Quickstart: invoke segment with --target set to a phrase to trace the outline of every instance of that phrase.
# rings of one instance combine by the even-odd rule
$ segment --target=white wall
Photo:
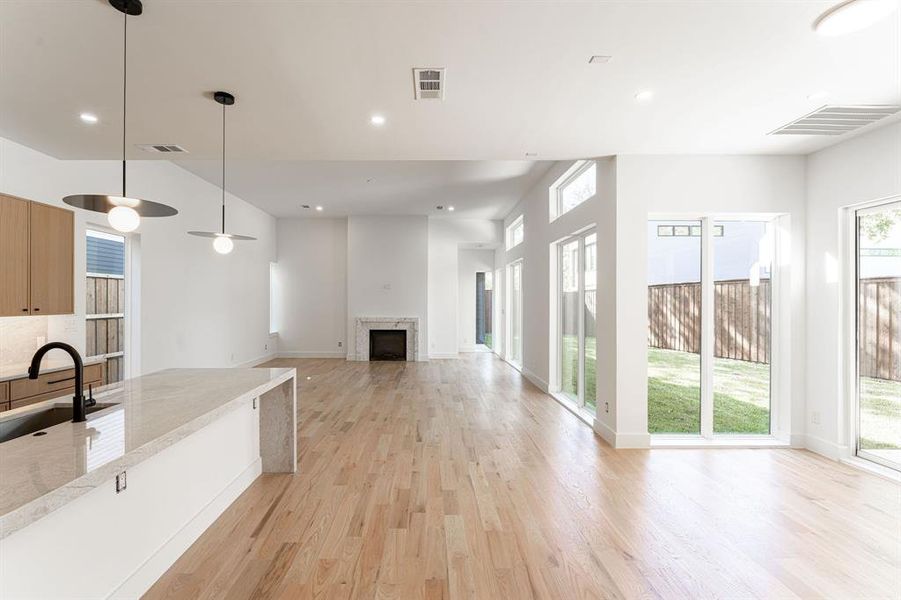
[[[279,291],[275,314],[278,330],[278,350],[281,355],[304,357],[344,357],[346,353],[347,329],[347,219],[279,219],[277,224],[278,254],[276,269]]]
[[[549,224],[548,187],[573,164],[569,162],[556,163],[505,219],[505,227],[522,213],[525,225],[525,242],[509,251],[497,250],[497,265],[524,258],[523,288],[524,292],[523,373],[540,387],[547,390],[552,343],[550,266],[551,244],[567,235],[596,224],[598,232],[598,416],[594,427],[617,447],[647,446],[647,255],[646,222],[652,212],[782,213],[790,215],[792,248],[789,253],[791,318],[786,320],[790,336],[791,369],[783,373],[790,391],[794,413],[782,423],[794,431],[802,424],[805,383],[801,367],[804,363],[804,263],[805,164],[804,157],[776,156],[619,156],[598,159],[598,194]]]
[[[460,352],[474,351],[475,347],[476,323],[476,272],[493,273],[494,267],[494,250],[460,249],[458,257],[458,343]]]
[[[807,447],[835,458],[851,454],[854,446],[848,430],[851,414],[848,368],[854,357],[843,341],[841,325],[853,317],[854,307],[843,301],[843,284],[853,277],[853,271],[844,260],[853,247],[854,240],[843,232],[843,208],[859,204],[901,195],[901,123],[896,123],[829,148],[809,156],[807,174],[808,197],[807,246],[808,264],[806,281],[809,303],[807,341],[806,383],[808,391],[807,424]]]
[[[502,238],[500,221],[470,219],[431,218],[429,224],[428,285],[429,289],[428,314],[430,342],[428,353],[431,358],[456,358],[460,346],[458,342],[459,330],[458,321],[459,299],[459,253],[461,244],[469,246],[476,244],[482,244],[490,246],[499,244]]]
[[[357,317],[378,316],[419,317],[419,360],[427,359],[428,337],[428,218],[424,216],[351,216],[347,222],[347,337],[348,354],[353,355],[355,347],[354,321]]]
[[[259,238],[253,242],[238,242],[232,255],[222,256],[212,251],[211,240],[186,235],[188,230],[209,230],[218,227],[219,189],[167,161],[132,161],[128,167],[129,194],[170,204],[181,211],[175,218],[144,219],[140,228],[141,318],[142,344],[134,353],[141,356],[140,365],[133,365],[132,375],[172,367],[204,367],[238,365],[273,353],[268,333],[269,309],[269,262],[275,258],[275,218],[229,194],[228,203],[230,230]],[[121,184],[121,163],[114,161],[61,161],[0,137],[0,191],[51,205],[64,206],[60,198],[71,193],[119,191]],[[50,339],[66,339],[83,351],[85,346],[85,252],[84,229],[90,224],[106,225],[104,215],[76,210],[75,281],[75,316],[47,318]],[[18,327],[16,322],[0,318],[0,328]]]

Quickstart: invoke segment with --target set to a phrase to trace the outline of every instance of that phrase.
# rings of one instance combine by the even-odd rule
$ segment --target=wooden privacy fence
[[[858,282],[858,320],[859,368],[861,376],[897,381],[901,381],[901,277],[863,278]]]
[[[770,349],[770,280],[761,278],[758,286],[751,286],[749,280],[723,280],[714,282],[714,325],[715,339],[714,356],[768,364]],[[701,284],[697,282],[648,286],[649,346],[699,354],[701,342]]]
[[[762,278],[759,286],[751,286],[749,280],[727,280],[714,282],[715,303],[714,320],[715,341],[714,356],[761,363],[769,363],[771,342],[770,281]],[[858,285],[859,353],[859,370],[861,376],[901,382],[901,277],[862,278]],[[700,321],[701,283],[681,283],[648,286],[649,343],[651,347],[696,353],[700,352]]]
[[[124,278],[113,276],[99,276],[91,275],[86,278],[86,354],[90,357],[103,356],[106,360],[106,375],[108,383],[119,381],[123,378],[124,334]]]

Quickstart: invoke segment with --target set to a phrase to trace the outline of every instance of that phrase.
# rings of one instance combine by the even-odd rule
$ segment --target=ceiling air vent
[[[836,136],[864,127],[896,113],[901,110],[901,106],[893,105],[860,105],[852,106],[826,105],[801,118],[771,132],[770,135],[815,135]]]
[[[413,68],[414,77],[415,97],[418,100],[431,99],[444,100],[445,74],[445,68]]]
[[[137,147],[145,152],[158,153],[187,153],[188,151],[184,148],[178,145],[172,144],[138,144]]]

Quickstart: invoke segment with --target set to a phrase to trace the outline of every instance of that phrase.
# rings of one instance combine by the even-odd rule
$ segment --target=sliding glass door
[[[595,340],[596,292],[596,233],[582,235],[558,244],[558,306],[559,310],[558,329],[558,371],[559,393],[579,407],[595,413],[596,401],[596,344]]]
[[[516,367],[522,368],[522,312],[523,306],[522,283],[522,260],[510,264],[507,268],[507,300],[508,306],[507,317],[507,360]]]
[[[857,211],[856,284],[857,309],[856,326],[857,364],[857,454],[861,457],[901,471],[901,200],[866,209]]]
[[[692,220],[656,220],[648,222],[648,427],[651,434],[683,434],[707,437],[726,434],[752,435],[771,434],[771,391],[773,267],[775,250],[773,218],[718,220],[710,216]]]

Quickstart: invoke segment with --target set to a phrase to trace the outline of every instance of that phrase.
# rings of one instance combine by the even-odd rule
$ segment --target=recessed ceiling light
[[[302,207],[304,209],[310,209],[311,207],[311,206],[307,204],[303,204]]]
[[[807,99],[813,101],[821,100],[827,98],[829,94],[826,90],[821,90],[812,93],[807,96]]]
[[[440,205],[436,206],[436,209],[439,210],[443,210],[444,208],[444,206],[443,205]]]
[[[589,64],[604,64],[609,62],[612,57],[608,55],[592,55],[589,60]]]
[[[527,157],[534,157],[538,156],[538,153],[536,152],[526,152],[525,155]]]
[[[448,205],[447,210],[452,212],[453,210],[454,212],[455,208],[454,206],[449,206]]]
[[[644,90],[635,94],[635,98],[637,102],[644,103],[649,102],[653,98],[654,94],[652,90]]]
[[[315,207],[316,211],[320,211],[320,212],[324,210],[323,207],[324,206],[317,206]]]
[[[80,118],[82,122],[89,124],[96,124],[99,120],[97,116],[91,113],[85,112],[80,114]]]
[[[897,0],[846,0],[824,12],[814,23],[813,27],[817,34],[828,36],[837,36],[857,31],[865,28],[888,16],[897,9]]]
[[[386,118],[382,115],[376,114],[371,116],[370,120],[371,124],[378,127],[383,126],[386,122]]]

